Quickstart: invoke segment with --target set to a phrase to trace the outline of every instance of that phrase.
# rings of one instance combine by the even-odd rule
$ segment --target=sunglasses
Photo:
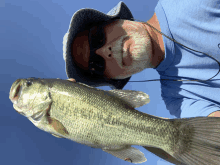
[[[91,75],[96,76],[94,75],[102,76],[104,75],[105,67],[105,62],[104,58],[96,54],[95,51],[100,48],[105,44],[106,40],[104,29],[104,25],[105,26],[113,21],[114,20],[109,20],[111,21],[103,22],[99,23],[94,26],[92,26],[89,30],[89,34],[88,36],[90,49],[89,66],[89,70],[91,74]]]

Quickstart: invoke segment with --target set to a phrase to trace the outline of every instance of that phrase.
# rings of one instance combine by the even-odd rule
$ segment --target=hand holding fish
[[[72,78],[70,78],[66,80],[70,81],[75,82],[76,82],[76,80]],[[56,78],[59,79],[61,78]]]
[[[76,80],[72,78],[68,79],[67,80],[74,82],[76,82]]]

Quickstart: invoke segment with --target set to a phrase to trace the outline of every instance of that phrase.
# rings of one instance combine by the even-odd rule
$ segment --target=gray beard
[[[132,75],[140,72],[147,68],[153,68],[153,65],[151,64],[152,58],[152,44],[148,33],[146,32],[147,33],[146,35],[142,35],[138,33],[132,33],[134,34],[128,36],[133,39],[135,43],[135,44],[133,47],[133,51],[129,53],[133,54],[132,55],[132,64],[129,66],[123,66],[122,61],[123,56],[126,56],[127,54],[126,50],[124,50],[123,49],[121,45],[124,38],[127,37],[128,35],[127,35],[123,36],[117,41],[116,42],[112,49],[112,54],[117,61],[120,67],[126,69],[123,74],[113,77],[111,78],[116,79],[124,79],[129,77],[132,76]]]

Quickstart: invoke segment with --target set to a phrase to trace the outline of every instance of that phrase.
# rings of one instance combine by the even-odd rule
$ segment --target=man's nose
[[[96,54],[102,56],[104,58],[111,58],[112,56],[112,50],[111,52],[112,48],[111,46],[104,46],[100,48],[95,51]]]

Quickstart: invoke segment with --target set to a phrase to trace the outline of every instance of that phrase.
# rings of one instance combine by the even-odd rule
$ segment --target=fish
[[[147,160],[144,154],[138,149],[132,146],[134,145],[141,146],[150,152],[169,162],[179,165],[218,165],[220,161],[220,118],[216,117],[199,117],[183,118],[167,119],[155,116],[134,109],[150,103],[149,95],[141,91],[129,90],[121,90],[117,89],[111,90],[103,90],[78,82],[61,79],[47,79],[30,77],[28,78],[17,79],[12,85],[9,94],[9,98],[13,104],[13,107],[18,113],[27,118],[38,128],[49,133],[57,138],[64,138],[93,148],[100,149],[122,160],[135,164],[146,162]]]

